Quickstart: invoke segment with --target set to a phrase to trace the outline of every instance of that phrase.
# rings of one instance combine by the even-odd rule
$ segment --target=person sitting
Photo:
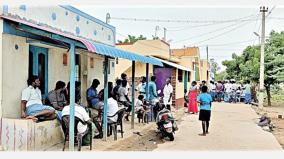
[[[86,95],[87,99],[88,107],[95,108],[96,108],[96,104],[98,104],[99,100],[97,89],[97,88],[100,83],[98,79],[94,79],[90,88],[87,89]]]
[[[142,122],[147,122],[145,121],[146,109],[147,109],[145,105],[144,104],[144,97],[143,95],[140,95],[139,94],[138,99],[135,106],[135,112],[137,113],[137,117],[140,124],[140,120],[142,119]]]
[[[76,97],[74,98],[78,98],[81,99],[81,92],[80,94],[81,90],[80,88],[81,86],[81,82],[79,81],[75,81],[75,93]],[[65,98],[67,101],[67,105],[69,105],[70,97],[70,82],[68,82],[67,86],[64,92]]]
[[[53,107],[44,105],[43,106],[41,92],[39,88],[40,86],[40,81],[38,76],[30,76],[27,81],[28,87],[26,88],[22,91],[21,104],[21,118],[24,118],[31,119],[34,121],[52,120],[56,118],[55,110]]]
[[[61,112],[64,107],[65,106],[67,105],[67,101],[66,101],[64,93],[66,84],[62,81],[57,81],[55,89],[49,92],[48,95],[48,100],[50,104],[57,112],[57,118],[58,118],[60,122],[61,120]]]
[[[117,79],[116,81],[116,85],[113,89],[113,98],[118,101],[119,99],[119,95],[118,91],[121,86],[122,80],[121,79]]]
[[[132,105],[129,98],[127,94],[128,94],[127,87],[126,89],[127,83],[127,81],[126,80],[122,80],[122,87],[120,87],[118,91],[119,97],[119,101],[122,102],[122,103],[126,108],[127,106],[125,119],[128,121],[129,121],[129,117],[128,119],[130,113],[132,109]]]
[[[78,92],[75,93],[75,100],[74,112],[74,116],[78,118],[87,124],[80,123],[79,121],[77,127],[77,132],[81,134],[88,135],[86,134],[91,133],[92,136],[92,138],[93,138],[98,135],[99,135],[99,133],[98,129],[92,121],[85,107],[81,105],[80,106],[80,101],[81,97],[77,94],[76,93],[80,93]],[[64,107],[62,111],[62,117],[66,116],[66,115],[70,116],[70,105],[68,105]],[[87,123],[92,125],[92,132],[91,132],[88,130],[88,126]],[[70,104],[70,101],[69,102]]]

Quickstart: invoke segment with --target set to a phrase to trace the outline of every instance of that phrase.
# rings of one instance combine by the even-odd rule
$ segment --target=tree
[[[141,35],[137,37],[132,35],[128,35],[128,39],[127,37],[124,41],[118,40],[119,45],[120,44],[125,44],[132,43],[130,44],[134,43],[139,40],[147,40],[147,38],[142,35]]]
[[[228,78],[228,75],[226,71],[222,71],[222,72],[217,73],[215,77],[215,80],[218,81],[222,81]]]
[[[210,65],[211,71],[214,75],[214,79],[218,70],[219,71],[221,69],[218,64],[215,60],[216,59],[211,58],[213,59],[210,59]]]
[[[278,33],[272,31],[270,34],[270,39],[266,40],[265,49],[265,78],[264,82],[267,95],[268,103],[269,107],[271,104],[271,94],[270,90],[272,85],[282,82],[284,82],[284,32]],[[260,50],[260,46],[248,46],[239,57],[235,54],[232,55],[233,60],[227,60],[222,62],[223,65],[226,66],[226,71],[229,78],[234,78],[240,81],[249,80],[257,83],[259,82]]]

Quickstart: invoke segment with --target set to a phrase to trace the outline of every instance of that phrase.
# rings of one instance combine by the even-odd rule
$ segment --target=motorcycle
[[[162,138],[167,137],[171,140],[169,141],[174,141],[174,132],[178,130],[177,125],[174,119],[172,114],[169,110],[164,107],[161,111],[158,112],[156,121],[158,128],[157,128],[159,133],[160,133]]]

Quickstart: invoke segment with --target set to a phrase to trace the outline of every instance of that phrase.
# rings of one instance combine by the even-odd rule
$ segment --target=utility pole
[[[207,83],[208,86],[209,82],[209,71],[207,69],[209,65],[209,60],[208,62],[209,59],[208,54],[209,56],[208,49],[208,44],[206,47],[207,58],[207,62],[206,67],[207,67],[206,69]]]
[[[110,13],[107,13],[106,16],[106,23],[108,24],[110,22],[111,16],[110,18]]]
[[[157,38],[157,33],[160,28],[158,27],[160,26],[156,26],[155,29],[155,38]]]
[[[167,30],[164,26],[163,30],[164,28],[164,40],[166,43],[166,32]]]
[[[264,55],[265,39],[265,12],[269,11],[268,10],[268,8],[264,6],[262,6],[261,8],[260,6],[260,11],[262,14],[262,25],[261,42],[260,59],[260,70],[259,87],[259,92],[260,90],[259,99],[259,107],[261,108],[263,107],[264,93]]]

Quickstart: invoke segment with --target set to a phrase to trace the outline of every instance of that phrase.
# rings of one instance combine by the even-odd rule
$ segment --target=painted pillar
[[[131,124],[131,129],[134,129],[134,119],[135,113],[134,109],[135,105],[135,61],[132,61],[132,109]]]
[[[75,113],[74,108],[75,110],[75,44],[73,43],[74,44],[70,44],[70,93],[70,110],[69,127],[69,151],[74,151],[74,122],[75,116],[74,118]]]
[[[196,64],[194,62],[194,81],[197,81],[197,77]]]
[[[103,129],[103,133],[104,141],[107,141],[107,112],[108,106],[107,102],[108,98],[108,60],[109,60],[107,56],[105,56],[104,65],[104,100],[103,121],[104,124],[102,125],[104,126]]]
[[[185,77],[184,82],[184,89],[188,90],[187,89],[188,79],[188,71],[183,71],[185,72],[184,75],[184,79]]]
[[[149,63],[146,63],[146,98],[144,99],[148,100],[149,98],[149,91],[148,87],[149,79]]]
[[[3,54],[3,46],[2,48],[3,39],[2,41],[3,35],[2,37],[3,33],[2,35],[3,31],[3,19],[0,19],[0,119],[2,116],[2,95],[3,97],[2,90],[2,86],[3,82],[2,84],[3,78],[2,79],[3,75],[3,60],[2,62],[3,56],[2,58]]]

